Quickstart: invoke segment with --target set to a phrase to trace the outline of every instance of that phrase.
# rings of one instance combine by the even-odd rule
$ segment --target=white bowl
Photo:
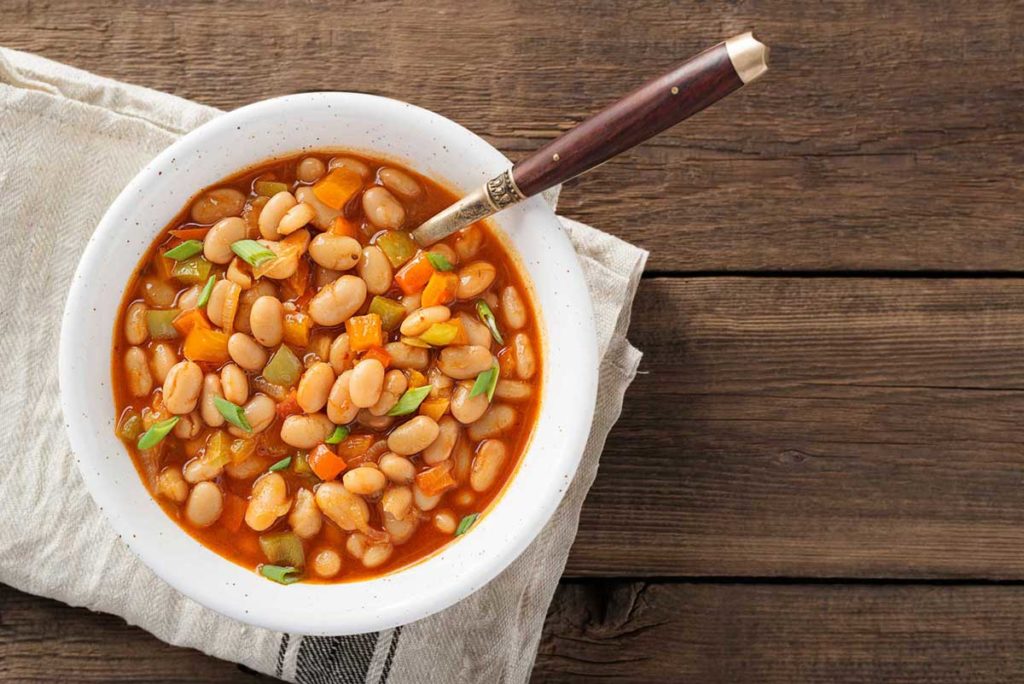
[[[183,594],[227,616],[264,628],[308,634],[337,635],[371,631],[408,623],[448,607],[491,581],[525,549],[552,515],[574,475],[589,433],[597,386],[597,351],[591,303],[577,259],[552,210],[538,197],[506,210],[495,219],[531,277],[540,318],[544,366],[541,411],[530,446],[506,491],[468,533],[425,560],[377,579],[347,583],[278,585],[202,546],[166,515],[146,491],[125,448],[114,436],[116,418],[110,383],[110,351],[117,308],[132,271],[153,239],[199,189],[265,159],[315,148],[348,148],[394,159],[461,192],[471,190],[511,164],[507,158],[472,132],[434,113],[394,100],[351,93],[314,93],[268,100],[227,113],[183,137],[146,166],[114,201],[88,243],[72,283],[63,320],[60,350],[60,385],[69,438],[87,488],[116,531],[145,564]]]

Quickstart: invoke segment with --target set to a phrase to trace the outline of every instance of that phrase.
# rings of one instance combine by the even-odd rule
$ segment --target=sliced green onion
[[[197,308],[203,309],[207,304],[211,295],[216,279],[216,275],[211,275],[200,293],[197,303]]]
[[[238,256],[251,266],[257,267],[269,260],[276,258],[275,253],[254,240],[248,239],[244,239],[232,243],[231,250]]]
[[[462,518],[455,532],[454,536],[460,536],[466,533],[475,522],[479,516],[479,513],[472,513]]]
[[[187,260],[203,251],[203,243],[195,239],[189,239],[164,253],[163,256],[177,261]]]
[[[499,378],[499,366],[495,363],[491,368],[479,374],[470,392],[469,397],[472,398],[485,392],[489,401],[491,401]]]
[[[286,468],[291,465],[292,460],[292,456],[289,456],[282,459],[270,466],[268,470],[276,472],[282,470]]]
[[[428,252],[427,255],[428,260],[435,269],[439,271],[449,271],[453,270],[453,266],[444,254],[437,252]]]
[[[266,564],[262,564],[259,570],[260,574],[266,578],[281,584],[286,585],[300,581],[301,577],[298,569],[291,566],[281,566]]]
[[[138,449],[144,450],[152,448],[162,441],[171,431],[180,420],[180,416],[175,416],[166,420],[156,423],[145,432],[139,439],[137,443]]]
[[[494,315],[488,304],[482,298],[476,301],[476,308],[479,318],[483,321],[490,331],[495,340],[500,344],[504,344],[503,339],[498,329]]]
[[[349,429],[345,426],[336,426],[332,433],[325,441],[325,443],[335,445],[341,443],[349,434]]]
[[[401,416],[413,413],[430,393],[432,386],[428,384],[406,391],[392,409],[388,411],[386,415],[391,416]]]
[[[245,414],[244,409],[237,405],[220,397],[214,396],[214,402],[215,406],[221,415],[231,424],[247,432],[252,432],[252,428]]]
[[[254,182],[254,189],[257,194],[266,197],[271,197],[281,192],[289,191],[290,188],[288,184],[275,181],[262,180]]]

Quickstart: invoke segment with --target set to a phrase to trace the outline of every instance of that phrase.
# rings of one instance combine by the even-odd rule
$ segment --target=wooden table
[[[1024,5],[1018,2],[871,1],[698,3],[517,2],[332,4],[278,0],[220,7],[202,2],[1,1],[0,43],[224,108],[295,91],[343,89],[397,96],[457,120],[517,158],[670,63],[750,26],[773,48],[773,70],[761,83],[564,188],[560,212],[619,235],[652,251],[629,333],[646,357],[608,444],[561,587],[552,605],[535,670],[535,680],[824,681],[1020,681],[1024,675],[1024,353],[1024,41]],[[240,681],[237,666],[162,644],[121,621],[2,588],[0,592],[0,675],[7,680]]]

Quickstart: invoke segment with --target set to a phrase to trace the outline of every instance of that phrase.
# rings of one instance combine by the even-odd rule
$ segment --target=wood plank
[[[636,3],[626,12],[617,2],[520,2],[512,12],[506,3],[306,3],[295,0],[216,6],[197,0],[157,4],[144,0],[113,4],[95,0],[55,3],[5,2],[0,43],[224,108],[295,91],[343,89],[391,95],[432,109],[467,125],[516,159],[667,66],[731,34],[754,26],[773,48],[773,68],[764,81],[575,183],[564,193],[562,211],[652,249],[652,270],[918,269],[1024,270],[1024,234],[1018,229],[1024,186],[1017,181],[1024,156],[1024,54],[1017,39],[1024,12],[1020,2],[955,3],[907,0],[882,6],[868,0],[839,0],[827,3]]]
[[[1024,279],[698,278],[643,280],[634,310],[631,340],[647,353],[618,423],[609,438],[596,482],[583,509],[579,534],[568,565],[569,574],[628,576],[961,577],[1024,578],[1024,390]]]
[[[198,651],[167,645],[141,629],[130,626],[118,617],[69,606],[52,600],[25,594],[0,583],[0,681],[25,683],[34,682],[130,682],[138,684],[217,683],[268,684],[279,680],[254,673],[237,665],[206,656]]]
[[[789,584],[668,584],[608,581],[589,584],[563,584],[552,604],[533,675],[534,682],[678,682],[725,683],[864,682],[958,684],[962,682],[1020,682],[1023,677],[1024,586]]]
[[[563,584],[555,596],[544,630],[533,678],[537,682],[621,681],[626,682],[861,682],[868,681],[957,683],[964,681],[1013,682],[1024,678],[1024,661],[1019,657],[1024,645],[1024,586],[962,586],[964,585],[654,583],[609,581]],[[0,584],[0,680],[24,682],[239,682],[243,684],[275,681],[189,649],[170,647],[118,619],[21,593]]]

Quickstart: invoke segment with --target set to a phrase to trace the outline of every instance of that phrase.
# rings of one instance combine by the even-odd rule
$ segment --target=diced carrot
[[[438,305],[447,305],[455,300],[459,282],[458,276],[451,272],[434,272],[430,277],[423,291],[421,302],[422,307]]]
[[[281,281],[281,299],[284,301],[300,298],[306,291],[308,286],[310,270],[307,260],[299,258],[295,273],[288,278]]]
[[[457,484],[450,471],[452,466],[450,461],[445,461],[417,474],[415,477],[416,484],[422,492],[428,496],[434,496]]]
[[[322,179],[313,185],[313,193],[320,202],[336,210],[340,210],[362,187],[363,183],[361,175],[345,167],[339,167],[332,170]]]
[[[402,267],[395,276],[395,281],[406,295],[410,295],[420,292],[429,281],[434,270],[425,252],[421,251]]]
[[[183,241],[194,239],[202,241],[211,228],[209,227],[196,227],[198,228],[177,229],[169,231],[169,234]]]
[[[313,323],[310,316],[301,312],[293,312],[285,314],[283,332],[285,342],[291,345],[305,348],[309,343],[311,330]]]
[[[516,362],[513,347],[509,346],[504,348],[498,353],[499,371],[500,377],[509,378],[515,374]]]
[[[346,462],[323,444],[319,444],[308,454],[307,459],[310,467],[319,479],[326,481],[335,479],[346,467]]]
[[[383,343],[382,325],[380,316],[376,314],[367,314],[362,316],[355,316],[348,319],[345,324],[350,350],[354,352],[362,351],[375,346],[380,347]]]
[[[283,419],[291,415],[303,414],[303,410],[297,402],[296,394],[296,390],[292,389],[276,406],[276,411],[279,418]]]
[[[419,407],[419,414],[432,418],[435,422],[440,420],[443,415],[448,411],[450,404],[450,399],[442,397],[437,397],[424,400]]]
[[[409,389],[412,389],[426,385],[428,381],[425,375],[417,370],[413,369],[408,371],[408,385]]]
[[[191,331],[186,338],[183,348],[184,357],[195,362],[208,362],[216,364],[226,363],[229,359],[228,344],[229,335],[223,332],[196,326]]]
[[[172,324],[182,337],[187,337],[194,328],[199,327],[209,329],[212,327],[205,315],[200,309],[190,309],[180,313],[173,319]]]
[[[359,239],[359,226],[353,222],[347,219],[343,216],[337,216],[332,222],[329,231],[331,234]]]
[[[376,439],[373,435],[351,435],[338,445],[337,450],[337,455],[347,463],[363,455],[373,444]]]
[[[386,350],[379,346],[373,346],[363,355],[363,359],[375,358],[380,361],[386,370],[391,364],[391,357]]]
[[[247,502],[239,496],[228,492],[224,497],[223,506],[223,510],[219,519],[221,525],[231,532],[237,532],[241,527],[247,508]]]
[[[241,292],[241,288],[236,282],[226,281],[230,283],[226,293],[221,315],[222,319],[222,327],[225,333],[230,336],[234,330],[234,322],[239,306]]]

